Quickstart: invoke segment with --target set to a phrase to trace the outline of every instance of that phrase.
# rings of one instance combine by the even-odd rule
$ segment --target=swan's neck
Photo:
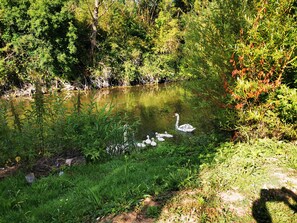
[[[178,128],[179,120],[179,115],[177,113],[176,118],[177,116],[175,127]]]

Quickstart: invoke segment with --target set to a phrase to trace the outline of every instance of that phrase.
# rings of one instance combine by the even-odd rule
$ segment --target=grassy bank
[[[15,176],[7,178],[0,182],[1,199],[0,206],[0,222],[94,222],[96,218],[111,214],[115,214],[126,211],[130,211],[132,207],[140,206],[144,199],[151,196],[157,198],[167,196],[169,192],[178,190],[193,185],[198,184],[199,179],[195,177],[199,171],[199,165],[203,162],[211,162],[214,147],[200,146],[199,149],[189,147],[164,144],[156,148],[152,148],[147,150],[116,158],[108,162],[99,164],[90,164],[79,166],[65,168],[62,176],[55,174],[39,179],[30,186],[25,180],[24,173],[20,172]]]
[[[61,177],[56,173],[38,180],[31,185],[27,184],[22,171],[16,175],[5,179],[0,182],[1,195],[0,210],[0,222],[96,222],[96,218],[110,222],[115,218],[119,222],[245,222],[266,222],[271,218],[275,222],[296,222],[297,198],[297,144],[266,140],[256,141],[250,144],[244,143],[227,143],[219,144],[205,138],[193,138],[185,144],[179,145],[166,143],[157,147],[123,156],[101,164],[90,164],[64,168],[64,173]]]
[[[224,143],[218,148],[213,163],[205,166],[198,176],[200,184],[197,188],[182,190],[166,203],[158,219],[158,222],[263,222],[296,222],[297,200],[297,148],[296,144],[264,139],[266,140],[258,140],[251,143]]]

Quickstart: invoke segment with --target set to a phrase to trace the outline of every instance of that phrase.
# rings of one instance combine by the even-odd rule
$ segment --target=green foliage
[[[182,71],[184,75],[191,77],[199,78],[201,84],[200,84],[198,88],[200,95],[208,99],[221,103],[226,103],[226,96],[224,87],[225,75],[232,69],[228,61],[235,49],[235,45],[239,38],[239,32],[241,27],[246,27],[245,16],[249,16],[251,9],[249,9],[249,4],[245,1],[223,1],[219,0],[215,1],[200,1],[196,0],[194,6],[194,11],[185,16],[186,25],[185,32],[185,44],[183,48]]]
[[[146,77],[159,80],[165,78],[173,79],[178,76],[178,72],[180,59],[181,41],[181,29],[180,18],[178,17],[175,18],[174,15],[177,9],[174,7],[170,7],[170,3],[166,1],[162,1],[160,11],[155,21],[155,31],[153,34],[153,45],[151,51],[145,55],[143,61],[143,66],[139,69],[141,69],[141,74]]]
[[[296,89],[291,89],[283,85],[278,89],[277,89],[275,93],[269,98],[273,98],[268,101],[269,102],[273,104],[278,115],[281,119],[283,122],[287,123],[296,124],[297,122],[297,94]]]
[[[60,77],[63,75],[69,78],[73,75],[74,67],[77,62],[76,47],[78,38],[74,20],[74,15],[71,9],[70,1],[59,0],[48,2],[43,0],[29,1],[5,1],[0,3],[1,19],[0,25],[1,29],[0,46],[1,70],[6,71],[1,73],[1,79],[2,85],[19,85],[24,82],[34,82],[34,76],[38,75],[42,76],[44,80],[48,81],[54,76]]]
[[[4,101],[0,101],[0,123],[1,121],[0,130],[0,145],[1,151],[0,162],[2,163],[6,163],[4,162],[8,161],[8,157],[10,156],[12,151],[11,151],[9,146],[11,138],[11,133],[10,129],[8,125],[8,115],[9,107],[8,102]]]
[[[35,76],[39,76],[50,85],[52,79],[82,82],[97,87],[93,80],[103,80],[111,85],[126,85],[151,82],[157,82],[164,78],[174,79],[179,76],[179,67],[181,55],[182,32],[183,28],[182,21],[182,12],[189,12],[192,3],[185,1],[170,2],[166,0],[160,1],[143,1],[139,2],[129,1],[100,1],[98,8],[98,21],[94,20],[93,15],[94,1],[55,0],[49,3],[43,0],[10,1],[5,0],[0,3],[1,18],[0,29],[3,34],[0,38],[0,82],[4,92],[13,86],[23,87],[23,85],[34,82]],[[95,46],[91,43],[90,36],[96,30]],[[95,47],[95,53],[90,56],[91,47]]]
[[[269,95],[266,99],[265,103],[250,108],[238,113],[237,129],[238,128],[241,139],[248,140],[259,138],[263,138],[268,137],[280,139],[295,140],[297,139],[296,106],[297,101],[296,94],[296,89],[290,89],[283,84],[279,89]]]
[[[258,106],[251,110],[247,110],[244,114],[242,113],[238,114],[237,130],[240,132],[236,134],[236,137],[239,136],[239,139],[248,141],[252,139],[259,138],[267,138],[265,137],[291,140],[295,140],[297,136],[296,131],[296,125],[286,123],[282,122],[275,110],[262,106]]]
[[[102,19],[99,19],[99,25],[101,28],[98,34],[98,47],[99,51],[96,57],[96,63],[93,67],[93,70],[103,76],[108,76],[105,78],[110,78],[111,84],[122,85],[130,85],[130,82],[139,80],[139,73],[138,69],[140,65],[142,54],[146,49],[149,43],[145,40],[147,29],[146,25],[140,21],[136,14],[129,12],[129,8],[125,7],[122,3],[116,1]],[[104,69],[109,68],[111,72],[106,75]]]
[[[60,136],[54,136],[59,138],[59,143],[64,147],[63,150],[75,148],[81,150],[84,155],[91,160],[105,160],[108,156],[106,149],[110,144],[113,145],[119,144],[120,145],[124,145],[124,125],[117,116],[113,117],[110,113],[110,110],[105,107],[100,109],[88,107],[80,112],[79,114],[75,113],[72,114],[67,117],[64,124],[64,134]],[[118,153],[123,153],[126,151],[118,151]]]

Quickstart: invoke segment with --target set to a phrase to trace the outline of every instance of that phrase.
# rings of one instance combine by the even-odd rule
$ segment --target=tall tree
[[[99,2],[99,0],[95,0],[94,4],[93,19],[92,25],[91,42],[91,54],[92,62],[94,59],[94,53],[97,43],[97,34],[98,18]]]

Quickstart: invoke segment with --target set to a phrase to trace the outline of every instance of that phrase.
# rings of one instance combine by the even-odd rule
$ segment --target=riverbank
[[[64,167],[63,175],[53,174],[47,177],[38,179],[30,186],[25,180],[24,173],[20,172],[1,181],[0,186],[2,192],[0,220],[2,222],[63,222],[223,222],[260,222],[271,219],[275,222],[292,222],[296,221],[297,195],[297,148],[296,143],[279,142],[267,139],[255,141],[251,143],[233,143],[196,138],[181,144],[166,143],[154,148],[132,153],[103,163],[89,164],[71,167]]]
[[[93,90],[106,89],[114,87],[125,87],[138,86],[153,85],[174,82],[178,81],[173,79],[167,78],[144,78],[140,80],[129,82],[124,82],[113,80],[109,78],[97,77],[87,79],[83,82],[75,81],[71,82],[62,80],[63,79],[58,79],[46,82],[41,80],[39,82],[42,92],[45,94],[52,92],[65,92],[78,91],[78,90],[82,91]],[[8,98],[12,96],[13,97],[31,97],[36,91],[35,83],[31,83],[27,82],[29,83],[24,83],[19,86],[0,86],[0,97]],[[187,80],[179,78],[179,81]]]

